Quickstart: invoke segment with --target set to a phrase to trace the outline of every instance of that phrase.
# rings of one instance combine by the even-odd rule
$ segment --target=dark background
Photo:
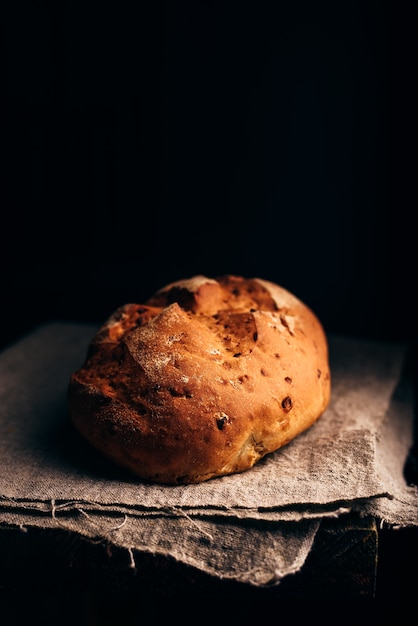
[[[4,78],[1,99],[1,171],[0,282],[1,310],[0,347],[5,346],[38,324],[57,319],[101,322],[119,305],[129,301],[141,302],[167,282],[200,273],[212,276],[228,273],[262,277],[280,283],[313,307],[329,332],[401,341],[415,339],[415,259],[417,74],[416,18],[414,2],[210,2],[196,1],[139,3],[37,2],[3,2],[2,19]]]
[[[2,79],[0,93],[0,350],[40,324],[56,320],[102,323],[119,304],[143,301],[165,283],[199,273],[211,276],[227,273],[266,278],[287,287],[315,310],[328,332],[416,344],[416,221],[417,195],[417,33],[415,1],[246,2],[196,1],[106,2],[3,0],[1,7]],[[416,529],[379,536],[380,595],[400,594],[414,601],[412,569],[416,561]],[[410,475],[417,477],[417,456],[411,456]]]

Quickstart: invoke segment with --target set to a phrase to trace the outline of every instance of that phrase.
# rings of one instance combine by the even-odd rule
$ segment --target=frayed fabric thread
[[[210,533],[206,531],[182,509],[178,509],[179,512],[193,525],[204,535],[210,539],[213,542],[214,538]]]
[[[125,526],[128,520],[128,516],[124,514],[122,521],[108,528],[104,528],[102,523],[98,523],[96,519],[85,511],[80,507],[74,507],[74,502],[69,502],[57,504],[53,498],[51,501],[51,508],[50,510],[52,518],[60,527],[67,528],[67,524],[62,520],[57,517],[57,512],[72,508],[72,510],[76,510],[79,514],[85,517],[89,522],[91,524],[100,529],[101,531],[112,532],[119,530]]]

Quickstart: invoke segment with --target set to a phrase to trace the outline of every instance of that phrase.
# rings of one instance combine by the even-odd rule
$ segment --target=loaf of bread
[[[314,424],[329,404],[331,388],[327,338],[322,325],[311,309],[286,289],[267,280],[226,275],[215,279],[199,276],[175,282],[162,288],[144,304],[125,304],[115,311],[91,340],[84,362],[78,371],[72,373],[68,388],[68,404],[71,419],[77,430],[95,448],[134,476],[146,481],[168,484],[189,484],[248,470],[263,457],[285,445]]]

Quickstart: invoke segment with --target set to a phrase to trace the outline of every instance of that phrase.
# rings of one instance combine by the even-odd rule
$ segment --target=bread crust
[[[125,304],[115,311],[92,339],[83,366],[71,375],[68,390],[68,403],[70,416],[77,430],[98,450],[117,464],[143,480],[167,484],[189,484],[247,470],[263,457],[285,445],[311,426],[321,415],[329,404],[331,387],[327,339],[320,321],[310,308],[283,287],[263,279],[227,275],[212,279],[199,275],[164,286],[144,304]]]

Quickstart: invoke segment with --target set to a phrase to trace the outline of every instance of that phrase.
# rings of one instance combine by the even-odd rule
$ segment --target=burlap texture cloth
[[[376,517],[379,522],[394,527],[418,526],[418,487],[405,483],[404,465],[413,440],[413,384],[405,369],[407,350],[404,344],[329,336],[332,394],[330,406],[316,424],[285,447],[268,456],[247,472],[190,486],[164,486],[144,484],[116,468],[82,441],[70,424],[66,402],[66,392],[71,372],[81,366],[89,342],[97,330],[95,326],[59,322],[41,326],[0,354],[0,527],[20,527],[63,528],[86,537],[126,548],[132,556],[136,551],[166,555],[215,576],[259,586],[278,584],[284,577],[301,569],[314,543],[322,518],[340,516],[352,511]]]

